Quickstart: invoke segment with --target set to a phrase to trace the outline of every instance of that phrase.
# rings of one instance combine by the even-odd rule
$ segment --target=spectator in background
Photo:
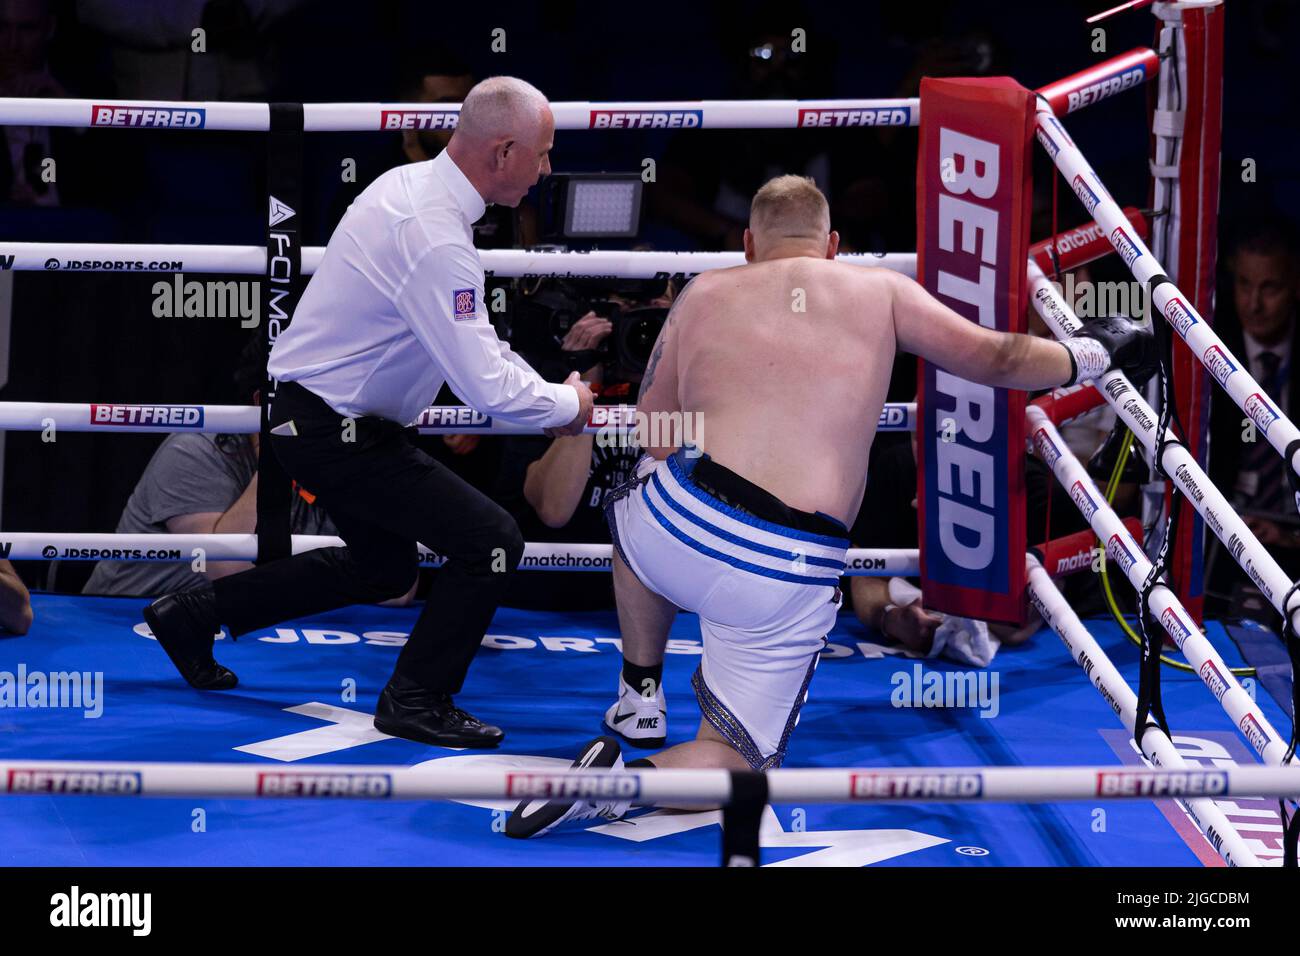
[[[434,51],[407,65],[398,91],[402,101],[435,104],[457,104],[463,102],[474,83],[472,72],[465,62],[445,51]],[[440,127],[435,129],[405,130],[401,133],[401,148],[406,162],[420,162],[435,158],[447,145],[451,137],[451,129]]]
[[[55,17],[49,0],[0,0],[0,97],[64,97],[68,94],[50,72],[48,50],[55,31]],[[66,141],[73,133],[67,130],[33,126],[0,126],[0,201],[25,206],[58,206],[60,202],[58,183],[45,174],[47,158],[64,158]]]
[[[1293,419],[1300,408],[1300,376],[1293,371],[1300,354],[1297,305],[1300,301],[1300,243],[1293,223],[1279,219],[1255,219],[1243,225],[1227,259],[1228,294],[1219,294],[1217,302],[1231,305],[1214,328],[1226,345],[1260,384],[1277,410]],[[1300,570],[1300,531],[1282,457],[1227,394],[1216,386],[1211,389],[1210,476],[1243,516],[1245,522],[1293,579]],[[1220,594],[1236,592],[1235,610],[1263,610],[1267,605],[1231,559],[1222,557],[1221,548],[1212,543],[1211,589]]]
[[[658,171],[658,183],[647,191],[650,215],[702,249],[738,250],[748,217],[748,198],[767,180],[784,172],[809,176],[830,199],[843,252],[909,249],[915,242],[915,133],[900,125],[816,130],[684,130],[670,139]],[[814,18],[800,4],[782,0],[732,8],[717,44],[732,61],[735,77],[726,97],[749,100],[844,97],[844,91],[835,87],[836,37],[822,32],[806,38],[810,52],[799,52],[793,45],[792,30],[807,27]],[[910,70],[893,96],[915,97],[921,76],[988,75],[1003,64],[991,36],[973,31],[951,39],[920,44]],[[934,20],[923,11],[912,13],[927,35],[934,30]]]
[[[641,452],[628,433],[617,445],[598,446],[595,435],[587,434],[556,438],[513,436],[505,439],[496,497],[515,517],[526,541],[609,543],[611,539],[603,510],[606,495],[631,477]],[[515,574],[502,605],[534,609],[577,610],[615,607],[611,574],[547,571]],[[615,330],[610,319],[588,310],[567,332],[560,347],[559,364],[571,366],[575,360],[590,361]],[[616,372],[609,363],[595,360],[582,375],[599,397],[597,403],[630,404],[628,391],[639,384],[641,373]],[[672,284],[648,282],[624,282],[606,298],[624,309],[651,308],[667,310],[672,304]],[[529,361],[544,375],[552,377],[567,375],[568,367],[546,370],[558,359],[530,356]]]
[[[647,191],[651,213],[705,249],[739,250],[748,219],[750,199],[759,186],[777,174],[790,173],[810,176],[824,193],[834,198],[828,131],[799,130],[752,130],[686,130],[671,138],[659,169],[657,185]],[[770,3],[730,20],[720,42],[736,68],[736,81],[730,96],[741,99],[798,99],[829,92],[828,57],[812,57],[792,50],[791,27],[806,23],[796,8]],[[843,136],[844,130],[831,130],[830,134]]]
[[[27,634],[33,620],[33,615],[29,592],[9,560],[0,560],[0,630],[19,635]]]
[[[255,530],[259,436],[178,432],[167,437],[153,456],[130,497],[115,530],[119,533],[213,534],[220,533],[250,533]],[[184,589],[206,579],[213,580],[252,567],[248,561],[207,561],[202,574],[192,569],[188,556],[185,562],[145,562],[99,561],[82,592],[90,595],[149,597]],[[314,506],[311,494],[296,488],[290,520],[292,534],[335,535],[337,531],[323,509]],[[250,340],[243,353],[234,377],[238,394],[257,405],[264,367],[259,340]],[[409,603],[415,588],[397,603]]]
[[[916,247],[916,133],[910,126],[887,125],[869,129],[834,131],[860,138],[846,158],[856,173],[853,181],[843,186],[835,203],[837,226],[846,240],[840,247],[846,251],[891,251]],[[934,37],[936,16],[948,23],[946,11],[931,11],[928,6],[893,4],[882,15],[883,21],[902,33],[881,39],[911,52],[911,64],[890,95],[900,98],[918,97],[922,77],[988,76],[1007,71],[1009,66],[992,38],[984,31],[969,31],[946,37]],[[896,364],[893,382],[905,383]],[[832,142],[846,142],[845,134]]]
[[[436,48],[432,51],[424,50],[408,59],[401,69],[396,94],[402,103],[455,104],[462,102],[476,81],[467,64],[451,53]],[[536,232],[536,213],[531,205],[522,204],[518,210],[493,204],[474,226],[475,247],[481,249],[508,248],[534,243]],[[451,138],[452,127],[401,130],[397,149],[393,150],[391,162],[373,172],[377,175],[396,165],[429,161],[440,154]],[[331,231],[341,220],[347,209],[372,180],[373,176],[351,183],[342,183],[331,204],[328,224]]]
[[[115,95],[122,98],[231,101],[267,99],[269,63],[265,59],[268,27],[308,0],[77,0],[77,14],[82,24],[102,34],[109,43]],[[194,52],[195,29],[203,29],[204,52]]]

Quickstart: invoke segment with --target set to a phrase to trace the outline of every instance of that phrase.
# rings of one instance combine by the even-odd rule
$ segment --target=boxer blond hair
[[[754,233],[777,238],[824,239],[830,231],[829,205],[824,195],[811,178],[797,175],[782,175],[769,180],[754,195],[751,205],[749,227]]]

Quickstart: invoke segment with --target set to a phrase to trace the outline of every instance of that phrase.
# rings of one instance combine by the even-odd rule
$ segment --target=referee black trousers
[[[425,607],[397,661],[396,673],[434,692],[457,694],[508,581],[522,557],[524,544],[515,520],[503,509],[411,443],[408,430],[383,418],[345,419],[305,387],[287,381],[271,407],[272,428],[292,421],[296,435],[271,435],[272,448],[293,480],[316,496],[336,526],[347,547],[319,549],[262,565],[214,581],[218,618],[235,636],[298,617],[357,603],[373,603],[401,596],[416,582],[418,571],[417,541],[448,559],[436,576]]]

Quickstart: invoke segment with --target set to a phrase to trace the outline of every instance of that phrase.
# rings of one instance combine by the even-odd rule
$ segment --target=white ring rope
[[[670,130],[692,128],[732,129],[915,126],[919,122],[920,101],[916,98],[879,98],[871,99],[551,102],[557,130]],[[53,98],[0,98],[0,125],[251,131],[270,130],[270,106],[264,103],[200,102]],[[302,105],[305,132],[401,131],[407,129],[455,129],[461,103],[306,103]]]
[[[159,562],[253,561],[257,556],[257,537],[255,533],[223,534],[0,532],[0,557],[12,560],[113,560]],[[605,543],[573,543],[527,542],[520,570],[611,571],[612,545]],[[845,576],[919,576],[919,553],[917,549],[851,549],[847,551]],[[292,535],[292,554],[323,548],[347,546],[340,537],[323,535]],[[421,566],[440,567],[444,559],[433,550],[419,544],[418,557]]]
[[[1239,731],[1266,764],[1280,765],[1288,747],[1288,739],[1274,729],[1252,697],[1242,688],[1226,664],[1167,585],[1161,581],[1152,588],[1148,605],[1153,616],[1173,639],[1205,685],[1219,701]],[[1067,490],[1098,537],[1105,542],[1105,554],[1121,571],[1139,593],[1152,566],[1140,543],[1134,539],[1041,408],[1031,403],[1026,410],[1031,440],[1059,483]]]
[[[225,434],[252,434],[260,431],[260,406],[232,405],[107,403],[0,402],[0,431],[49,431],[56,436],[59,431],[78,432],[150,433],[187,432]],[[421,434],[487,434],[501,436],[543,434],[541,428],[498,420],[465,406],[431,406],[419,415],[415,424]],[[627,405],[595,406],[583,434],[593,434],[620,445],[615,436],[630,435],[638,424],[635,406]],[[877,426],[878,432],[908,432],[915,431],[916,403],[887,403],[882,409]]]
[[[1243,362],[1232,354],[1176,286],[1166,280],[1152,291],[1153,306],[1165,317],[1211,375],[1284,458],[1290,444],[1300,438],[1300,429],[1268,399],[1265,391],[1248,372]],[[1090,214],[1101,227],[1136,279],[1145,284],[1165,273],[1162,266],[1132,229],[1120,207],[1110,196],[1104,185],[1045,102],[1040,99],[1036,110],[1037,137]],[[1286,466],[1300,475],[1300,445]]]
[[[1028,556],[1028,589],[1031,600],[1045,621],[1064,643],[1075,661],[1115,713],[1126,730],[1132,732],[1135,726],[1138,701],[1132,689],[1071,607],[1037,559],[1032,554]],[[1187,811],[1208,841],[1229,865],[1246,866],[1263,865],[1254,852],[1211,798],[1178,798],[1178,803]],[[1141,742],[1143,755],[1154,766],[1170,769],[1189,769],[1188,764],[1160,727],[1152,726],[1143,736]]]
[[[846,98],[807,100],[696,100],[676,101],[554,102],[550,104],[558,130],[670,130],[694,128],[731,129],[785,128],[794,129],[917,126],[920,118],[920,98]],[[262,131],[270,129],[270,105],[263,103],[162,101],[23,97],[0,99],[0,125]],[[305,132],[350,131],[398,131],[410,129],[454,129],[458,119],[460,103],[301,103]],[[1158,70],[1159,62],[1150,48],[1138,47],[1040,88],[1038,92],[1074,112],[1148,80]],[[1144,64],[1142,75],[1134,75],[1134,68]]]
[[[377,765],[322,765],[286,767],[241,763],[190,763],[0,760],[0,794],[67,794],[117,796],[309,797],[414,800],[446,799],[501,800],[526,798],[619,798],[645,804],[693,801],[721,804],[732,799],[730,772],[710,769],[670,769],[607,771],[541,771]],[[1170,798],[1183,796],[1230,797],[1287,797],[1300,793],[1300,767],[1235,767],[1220,769],[1155,769],[1102,766],[962,767],[783,769],[765,771],[769,803],[950,803],[1051,802]]]
[[[265,275],[267,267],[265,247],[232,245],[39,242],[1,242],[0,265],[11,271],[120,272]],[[745,265],[743,252],[597,251],[478,250],[484,270],[489,277],[568,277],[653,279],[679,275],[688,276],[715,269]],[[852,264],[884,267],[915,278],[915,252],[843,253],[836,259]],[[302,273],[311,275],[319,266],[326,247],[305,245],[302,250]]]
[[[1204,519],[1207,526],[1223,541],[1227,550],[1258,586],[1279,614],[1286,614],[1282,601],[1292,584],[1284,571],[1202,469],[1183,444],[1166,444],[1162,462],[1173,483]],[[1157,450],[1158,415],[1121,371],[1111,371],[1096,381],[1097,390],[1147,451],[1148,459],[1154,461]],[[1039,315],[1058,338],[1064,338],[1083,325],[1035,263],[1031,262],[1029,268],[1030,299]],[[1292,612],[1293,625],[1300,630],[1300,607]]]

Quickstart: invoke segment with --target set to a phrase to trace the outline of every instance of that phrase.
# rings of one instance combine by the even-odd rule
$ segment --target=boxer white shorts
[[[848,540],[788,528],[740,511],[699,488],[690,479],[692,460],[681,451],[660,463],[646,455],[638,465],[636,477],[613,493],[607,510],[613,541],[628,566],[648,588],[699,617],[704,656],[692,682],[704,717],[756,770],[780,767],[817,663],[842,601],[838,581],[844,569]]]

